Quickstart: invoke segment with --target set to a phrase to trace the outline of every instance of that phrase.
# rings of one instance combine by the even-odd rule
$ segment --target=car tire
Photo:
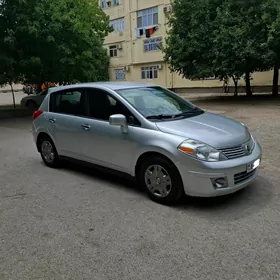
[[[42,159],[46,166],[50,167],[51,168],[58,168],[60,165],[60,159],[55,146],[53,142],[50,137],[46,136],[43,136],[39,141],[39,151],[41,155]]]
[[[152,200],[158,203],[166,205],[173,205],[179,202],[184,195],[184,189],[181,177],[175,165],[170,161],[160,156],[150,157],[143,161],[140,167],[138,180],[139,180],[140,185],[146,189],[149,196]]]
[[[30,110],[34,110],[38,107],[36,103],[37,102],[35,102],[31,100],[27,101],[26,105]]]

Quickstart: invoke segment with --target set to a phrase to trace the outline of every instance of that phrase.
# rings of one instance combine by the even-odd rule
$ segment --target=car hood
[[[244,143],[250,139],[250,135],[248,131],[245,126],[238,122],[228,118],[218,115],[210,113],[205,113],[194,117],[177,120],[170,121],[158,122],[156,124],[159,130],[163,132],[197,140],[208,144],[215,148],[219,148],[230,147],[240,145]]]

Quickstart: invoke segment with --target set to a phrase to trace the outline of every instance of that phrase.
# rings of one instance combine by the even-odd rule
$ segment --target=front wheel
[[[166,159],[162,157],[152,157],[145,160],[142,164],[140,169],[139,176],[140,184],[145,187],[151,199],[156,202],[167,205],[175,204],[183,197],[184,193],[183,183],[182,182],[181,177],[176,167],[173,163]]]

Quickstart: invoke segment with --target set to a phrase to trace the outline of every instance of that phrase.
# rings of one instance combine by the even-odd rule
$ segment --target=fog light
[[[211,180],[213,185],[215,189],[220,189],[229,187],[228,186],[228,182],[226,177],[223,177],[219,178],[212,178]]]

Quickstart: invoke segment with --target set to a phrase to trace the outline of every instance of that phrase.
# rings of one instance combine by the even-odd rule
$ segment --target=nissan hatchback
[[[190,196],[205,197],[221,196],[235,192],[247,186],[256,178],[261,160],[261,148],[259,144],[253,137],[245,125],[225,117],[206,112],[165,88],[155,85],[136,83],[105,82],[81,84],[50,89],[41,106],[33,115],[33,134],[37,149],[46,165],[50,167],[58,167],[61,159],[72,159],[100,166],[127,174],[135,178],[140,185],[144,187],[149,195],[154,201],[164,204],[174,204],[185,194]]]

